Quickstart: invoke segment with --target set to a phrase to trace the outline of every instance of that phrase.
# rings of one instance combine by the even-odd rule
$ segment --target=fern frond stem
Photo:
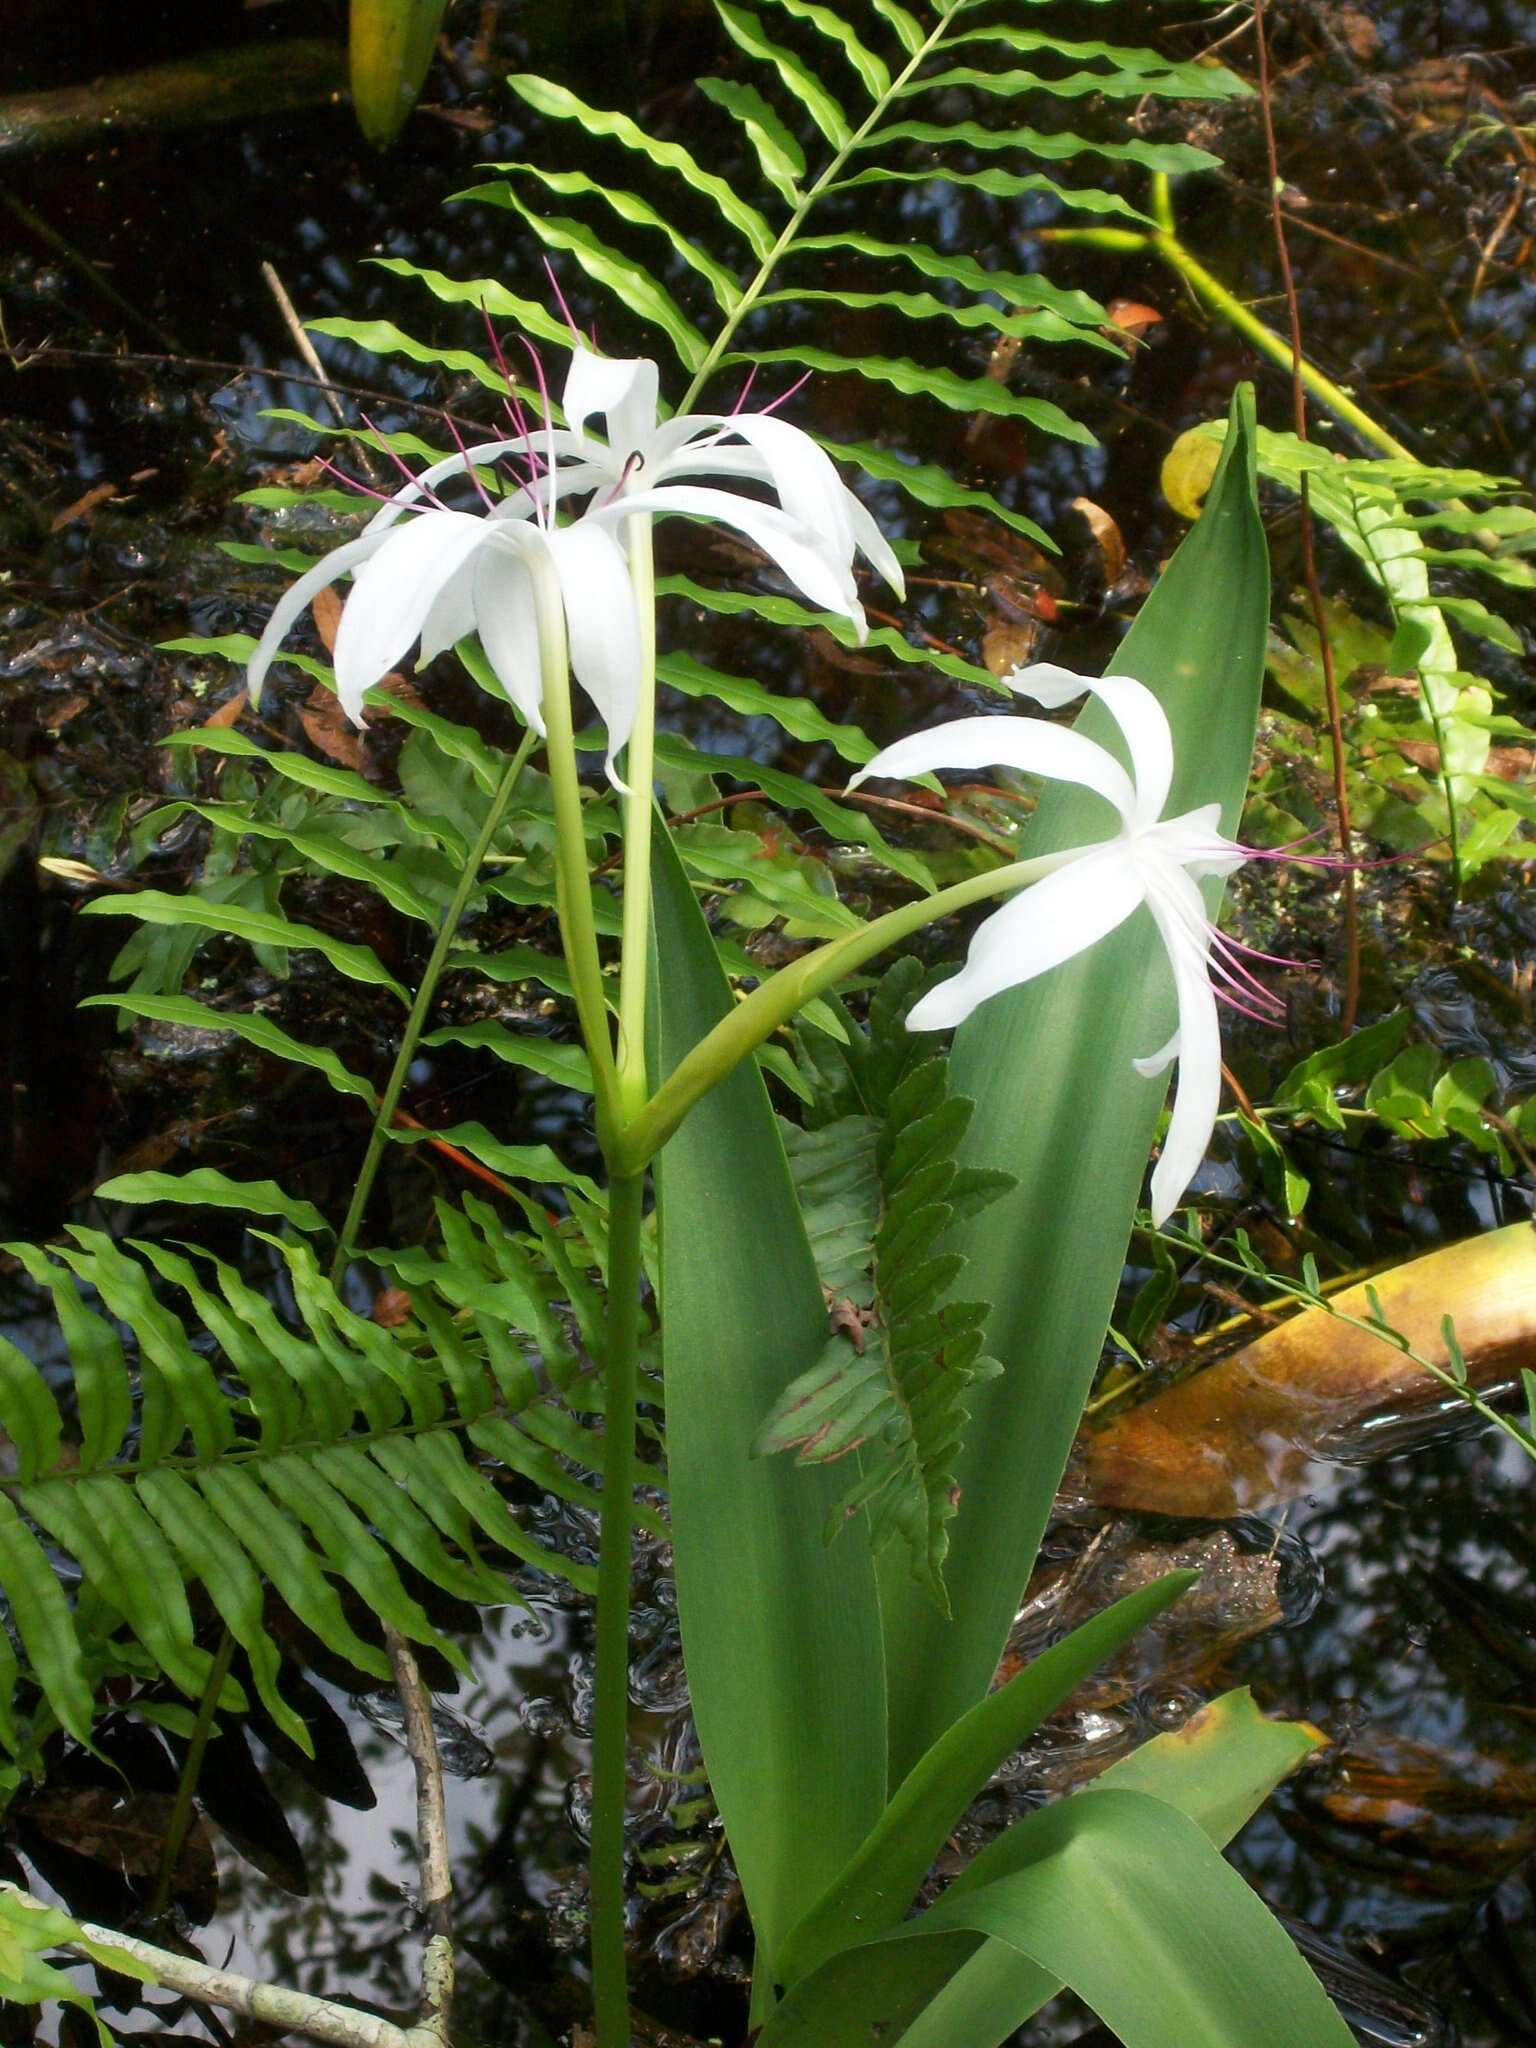
[[[625,1921],[625,1829],[627,1781],[629,1619],[644,1172],[614,1179],[610,1183],[603,1480],[595,1632],[595,1685],[592,1760],[592,1819],[590,1843],[591,1957],[598,2048],[630,2048]]]
[[[695,1045],[622,1134],[622,1148],[614,1165],[615,1173],[639,1174],[699,1099],[808,1003],[897,942],[962,909],[1035,882],[1079,856],[1079,848],[1002,866],[890,911],[857,931],[818,947],[764,981]]]
[[[950,23],[964,8],[958,6],[939,19],[856,130],[836,152],[799,201],[734,308],[726,315],[720,330],[679,405],[680,414],[692,411],[698,398],[747,316],[752,312],[782,259],[792,246],[813,207],[840,175],[847,160],[878,126],[918,69],[943,46]]]
[[[102,1926],[77,1922],[85,1942],[60,1941],[59,1947],[96,1961],[95,1950],[116,1951],[150,1971],[155,1984],[201,2004],[221,2007],[280,2030],[344,2048],[441,2048],[439,2043],[417,2026],[407,2030],[377,2015],[326,1999],[222,1970]]]
[[[537,741],[537,734],[527,731],[505,768],[489,804],[477,838],[468,853],[434,939],[433,946],[409,1012],[393,1065],[378,1104],[369,1141],[341,1230],[330,1274],[332,1287],[338,1285],[354,1246],[371,1194],[405,1080],[432,1007],[447,958],[478,875],[524,767]]]
[[[231,1631],[226,1627],[222,1632],[199,1703],[191,1738],[179,1775],[175,1799],[162,1844],[156,1883],[147,1916],[157,1922],[170,1904],[176,1866],[192,1820],[194,1799],[219,1700],[232,1663],[235,1642]]]
[[[655,588],[651,517],[643,514],[627,520],[628,559],[642,638],[642,673],[635,721],[626,752],[626,773],[631,792],[625,803],[623,848],[624,874],[618,1044],[618,1087],[620,1115],[635,1115],[647,1099],[646,1014],[650,933],[650,886],[652,819],[654,807],[656,679]]]
[[[386,1625],[386,1642],[403,1716],[406,1744],[416,1780],[420,1905],[428,1936],[422,1962],[419,2028],[445,2045],[448,2039],[455,1980],[451,1870],[448,1845],[443,1775],[432,1716],[431,1699],[410,1644],[391,1626]]]

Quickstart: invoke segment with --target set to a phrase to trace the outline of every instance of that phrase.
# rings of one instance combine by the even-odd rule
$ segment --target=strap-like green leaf
[[[6,1494],[0,1494],[0,1582],[30,1667],[60,1724],[80,1743],[91,1746],[92,1695],[70,1609],[51,1563]]]
[[[0,1427],[15,1446],[18,1476],[26,1482],[52,1471],[58,1463],[63,1423],[55,1399],[36,1364],[7,1339],[0,1337]]]
[[[576,121],[585,135],[609,137],[650,160],[660,168],[676,173],[694,190],[710,200],[724,219],[743,235],[759,258],[765,257],[774,245],[775,233],[765,218],[737,196],[725,180],[704,171],[685,147],[651,137],[625,114],[593,108],[565,87],[530,74],[516,74],[507,81],[526,103],[550,118]]]
[[[813,346],[795,345],[779,349],[734,352],[722,361],[752,363],[797,362],[825,372],[855,374],[868,380],[890,384],[907,395],[927,396],[954,410],[1027,419],[1044,432],[1081,445],[1098,446],[1092,433],[1053,402],[1016,395],[991,377],[967,378],[945,369],[918,364],[906,358],[846,357]]]
[[[3,1249],[19,1260],[32,1279],[50,1291],[69,1354],[81,1435],[77,1469],[90,1470],[117,1452],[132,1422],[132,1385],[121,1343],[111,1324],[85,1307],[72,1274],[34,1245],[10,1243]]]
[[[851,309],[883,309],[913,320],[946,319],[961,327],[1049,343],[1067,342],[1095,347],[1124,356],[1117,344],[1095,329],[1090,331],[1046,309],[1009,313],[984,303],[952,305],[928,293],[872,293],[843,290],[813,290],[794,287],[762,296],[761,304],[835,303]]]
[[[821,444],[834,459],[852,464],[876,480],[895,484],[918,503],[939,509],[964,508],[982,511],[1051,553],[1060,553],[1059,544],[1030,518],[1001,504],[992,494],[956,483],[940,465],[910,462],[891,451],[870,443],[844,444],[821,439]]]
[[[769,690],[755,679],[724,674],[703,664],[685,651],[662,656],[657,663],[658,680],[690,697],[711,697],[746,716],[766,716],[795,738],[832,747],[842,759],[861,766],[873,757],[876,748],[858,727],[832,722],[810,698],[793,697]]]
[[[1112,98],[1142,98],[1154,93],[1194,100],[1228,99],[1251,90],[1230,72],[1215,66],[1169,66],[1155,73],[1135,68],[1093,69],[1048,77],[1022,69],[993,72],[971,66],[955,66],[910,82],[897,97],[909,97],[931,90],[971,90],[1012,100],[1031,93],[1046,93],[1061,100],[1096,95]]]
[[[572,344],[572,336],[564,321],[553,316],[543,304],[517,296],[496,279],[455,280],[434,269],[422,267],[402,257],[386,256],[365,259],[376,267],[420,282],[443,303],[476,307],[493,318],[511,320],[520,330],[549,345],[568,350]],[[468,192],[450,196],[458,198],[486,196],[478,187]]]
[[[491,1019],[468,1024],[444,1026],[421,1039],[427,1047],[450,1043],[487,1050],[504,1063],[538,1073],[565,1087],[591,1095],[593,1086],[590,1062],[581,1046],[563,1044],[537,1035],[514,1032]]]
[[[1043,173],[1016,174],[989,167],[980,171],[959,170],[940,160],[930,167],[915,171],[874,166],[826,186],[826,191],[845,190],[864,185],[890,182],[925,184],[937,182],[973,188],[995,197],[1012,198],[1044,193],[1070,209],[1096,215],[1111,215],[1130,219],[1149,227],[1156,226],[1152,218],[1118,194],[1093,188],[1066,187]]]
[[[283,916],[230,903],[214,904],[195,896],[181,896],[150,890],[100,897],[84,905],[81,915],[128,916],[153,924],[190,927],[245,939],[253,944],[318,951],[344,976],[359,982],[387,988],[405,1004],[409,999],[401,985],[386,971],[370,948],[345,942],[315,928],[291,921]]]
[[[139,991],[84,998],[80,1007],[114,1007],[133,1015],[213,1033],[228,1032],[280,1059],[317,1070],[339,1092],[359,1098],[372,1108],[377,1098],[371,1083],[345,1069],[335,1051],[296,1040],[272,1020],[259,1013],[219,1010],[186,996],[159,996]],[[290,1203],[288,1208],[259,1212],[284,1214],[301,1229],[325,1228],[324,1220],[308,1203]],[[181,1198],[202,1203],[210,1198],[201,1189],[186,1189],[193,1176],[158,1176],[186,1191]],[[161,1191],[154,1196],[118,1194],[117,1199],[178,1199]],[[298,1225],[294,1210],[307,1211],[311,1220]],[[251,1184],[227,1183],[244,1194]],[[256,1206],[242,1199],[223,1206]],[[121,1177],[141,1181],[143,1176]]]
[[[762,95],[752,85],[708,76],[697,81],[698,90],[739,124],[755,153],[764,176],[790,207],[800,204],[799,180],[805,175],[806,163],[800,144]]]
[[[871,6],[893,29],[909,55],[921,50],[927,34],[915,16],[895,0],[870,0]]]
[[[769,4],[783,8],[786,13],[813,26],[819,33],[839,46],[872,99],[878,100],[891,90],[891,74],[885,63],[863,43],[850,25],[832,9],[813,0],[769,0]]]
[[[342,317],[328,317],[307,322],[310,332],[347,341],[373,355],[401,354],[414,362],[434,366],[460,375],[467,374],[487,390],[505,396],[512,388],[502,373],[472,351],[461,349],[444,349],[421,342],[386,319],[355,320]]]
[[[272,1180],[245,1182],[235,1180],[212,1168],[198,1168],[183,1174],[149,1171],[116,1176],[98,1185],[97,1198],[134,1204],[168,1203],[233,1210],[245,1214],[281,1217],[302,1231],[321,1232],[329,1227],[314,1204],[290,1196]]]
[[[913,120],[894,123],[863,137],[856,146],[868,149],[906,140],[941,147],[953,145],[985,150],[1018,150],[1046,161],[1062,161],[1084,153],[1138,164],[1150,170],[1175,176],[1219,167],[1220,160],[1207,151],[1188,144],[1162,144],[1133,139],[1121,142],[1092,141],[1067,133],[1051,134],[1027,128],[994,131],[970,120],[947,124]]]
[[[555,171],[530,162],[506,162],[486,166],[500,171],[532,177],[561,196],[591,196],[601,199],[622,219],[631,224],[653,229],[664,235],[679,258],[706,280],[721,311],[730,314],[741,301],[741,289],[737,279],[694,240],[680,231],[643,197],[630,191],[603,185],[580,171]],[[453,197],[521,211],[509,184],[491,184],[469,188]],[[562,329],[563,344],[570,347],[571,335]]]
[[[792,52],[769,38],[750,9],[730,4],[730,0],[715,0],[716,8],[732,40],[746,52],[771,66],[781,84],[799,101],[823,136],[836,149],[845,148],[852,139],[853,130],[838,100]]]
[[[1037,307],[1054,312],[1065,322],[1094,332],[1108,317],[1103,307],[1085,292],[1058,286],[1039,273],[989,269],[970,255],[945,255],[919,242],[891,243],[861,231],[849,230],[802,238],[796,244],[797,251],[850,249],[883,263],[905,263],[928,277],[960,284],[980,297],[996,296],[1016,306]]]

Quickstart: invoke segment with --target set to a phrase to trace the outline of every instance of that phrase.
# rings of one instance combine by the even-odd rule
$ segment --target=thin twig
[[[320,358],[275,268],[269,261],[263,260],[260,266],[263,277],[274,299],[294,346],[320,386],[335,419],[339,425],[346,425],[345,411]]]
[[[1303,569],[1318,643],[1333,758],[1333,780],[1342,871],[1346,965],[1341,1022],[1345,1036],[1353,1031],[1358,1011],[1360,988],[1360,949],[1356,877],[1352,866],[1353,842],[1348,799],[1345,748],[1337,676],[1315,556],[1314,533],[1307,472],[1300,475],[1300,535]],[[1288,312],[1292,359],[1293,412],[1297,439],[1304,443],[1308,440],[1305,388],[1303,378],[1304,355],[1299,305],[1280,203],[1281,183],[1272,112],[1264,0],[1253,0],[1260,106],[1266,149],[1272,227]]]
[[[420,1867],[420,1907],[428,1934],[422,1962],[419,2032],[441,2043],[447,2043],[455,1979],[451,1878],[442,1769],[432,1720],[431,1701],[410,1645],[391,1627],[386,1627],[386,1640],[404,1720],[404,1732],[416,1779],[418,1852]]]

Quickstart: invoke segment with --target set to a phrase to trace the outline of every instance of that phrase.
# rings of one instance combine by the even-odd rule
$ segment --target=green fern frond
[[[497,1604],[519,1596],[494,1553],[591,1589],[592,1572],[526,1534],[482,1459],[590,1509],[596,1503],[585,1475],[598,1461],[585,1416],[600,1409],[592,1351],[602,1324],[600,1258],[578,1223],[557,1225],[530,1199],[525,1233],[511,1232],[486,1204],[441,1205],[442,1251],[380,1256],[410,1288],[410,1320],[389,1330],[358,1314],[333,1290],[307,1240],[267,1237],[292,1294],[292,1323],[232,1267],[204,1252],[130,1240],[125,1246],[78,1226],[51,1253],[27,1244],[6,1247],[53,1299],[74,1372],[70,1424],[44,1373],[12,1346],[0,1344],[0,1422],[16,1447],[16,1477],[0,1485],[0,1582],[22,1655],[0,1658],[0,1744],[25,1757],[53,1724],[89,1743],[98,1676],[112,1669],[162,1677],[197,1699],[212,1670],[196,1616],[210,1608],[245,1652],[256,1693],[276,1723],[306,1747],[305,1724],[282,1697],[279,1656],[264,1614],[267,1584],[294,1616],[360,1670],[387,1680],[383,1651],[359,1633],[339,1591],[344,1587],[378,1620],[464,1666],[459,1648],[437,1628],[400,1574],[403,1566],[456,1599]],[[70,1602],[44,1540],[81,1572],[92,1597]],[[602,1235],[600,1200],[590,1186],[578,1195],[591,1235]],[[188,1177],[204,1200],[240,1192],[235,1182],[210,1191],[208,1175]],[[247,1704],[241,1684],[226,1679],[222,1700],[235,1709]],[[133,1331],[131,1364],[118,1329]]]
[[[954,1300],[953,1288],[966,1262],[961,1254],[937,1249],[948,1227],[1002,1193],[1008,1177],[961,1168],[953,1157],[971,1117],[971,1103],[948,1093],[945,1060],[926,1058],[902,1025],[922,975],[913,962],[888,973],[875,999],[869,1028],[823,1054],[821,1106],[853,1099],[858,1109],[802,1128],[783,1127],[792,1173],[836,1329],[818,1360],[787,1389],[764,1424],[756,1445],[762,1454],[794,1449],[799,1463],[830,1463],[859,1452],[860,1475],[838,1505],[828,1540],[844,1520],[863,1509],[876,1547],[898,1535],[906,1546],[914,1575],[947,1613],[942,1567],[957,1501],[953,1474],[966,1422],[969,1388],[1000,1370],[982,1351],[986,1304]]]

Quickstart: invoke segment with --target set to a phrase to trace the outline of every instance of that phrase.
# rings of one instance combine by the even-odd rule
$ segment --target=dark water
[[[423,108],[392,155],[367,152],[340,106],[0,163],[0,296],[14,368],[0,368],[0,825],[7,855],[0,939],[8,982],[0,1194],[7,1234],[45,1236],[69,1217],[103,1220],[89,1188],[128,1163],[256,1169],[332,1206],[351,1183],[362,1131],[331,1095],[282,1069],[249,1070],[170,1031],[116,1037],[111,1013],[73,1008],[104,981],[121,935],[74,915],[84,896],[135,871],[133,829],[177,773],[155,740],[230,687],[222,669],[156,651],[174,634],[256,629],[272,580],[215,552],[218,538],[257,536],[234,494],[309,453],[310,438],[259,417],[268,405],[320,409],[259,266],[270,261],[303,315],[379,316],[473,348],[470,328],[365,260],[386,253],[540,295],[541,275],[499,212],[441,206],[483,159],[516,158],[532,145],[498,79],[535,56],[601,104],[635,104],[657,128],[686,117],[682,86],[726,61],[702,10],[526,10],[458,5]],[[1236,1852],[1257,1887],[1345,1958],[1382,1973],[1352,1994],[1365,2041],[1492,2047],[1536,2038],[1536,1746],[1528,1468],[1507,1445],[1481,1438],[1414,1449],[1275,1513],[1294,1566],[1268,1632],[1218,1628],[1176,1668],[1153,1662],[1058,1727],[1040,1781],[1064,1782],[1104,1744],[1172,1724],[1225,1683],[1252,1682],[1267,1705],[1317,1720],[1337,1745],[1260,1816]],[[1280,140],[1309,351],[1426,457],[1521,471],[1536,405],[1529,341],[1536,197],[1528,121],[1536,11],[1469,4],[1284,9],[1276,43]],[[1108,657],[1122,610],[1072,498],[1085,494],[1118,522],[1134,570],[1151,573],[1180,531],[1156,487],[1167,446],[1257,370],[1265,419],[1288,423],[1283,381],[1189,303],[1152,258],[1041,248],[1036,214],[1009,220],[952,196],[907,230],[1159,311],[1148,345],[1125,363],[1065,349],[1028,368],[1028,388],[1068,404],[1101,438],[1091,452],[1025,437],[1013,423],[923,413],[911,445],[952,459],[1060,538],[1063,558],[981,557],[974,530],[913,522],[935,576],[991,585],[985,598],[935,586],[917,599],[926,630],[968,651],[1054,596],[1063,628],[1036,650],[1085,668]],[[478,1682],[447,1703],[471,1719],[450,1793],[466,1963],[457,2030],[464,2042],[544,2042],[580,2015],[583,1621],[542,1588],[531,1613],[489,1617],[473,1650]],[[331,1677],[327,1761],[308,1786],[258,1742],[218,1759],[209,1815],[255,1862],[221,1849],[212,1955],[317,1989],[408,2005],[416,1962],[408,1765]],[[692,1758],[662,1559],[642,1571],[636,1631],[636,1846],[655,1896],[639,1910],[646,2007],[689,2034],[738,2027],[742,1932],[728,1865],[677,1780]],[[1536,1085],[1528,867],[1495,862],[1459,907],[1434,866],[1375,878],[1366,892],[1366,1015],[1406,1002],[1447,1056],[1484,1053],[1518,1097]],[[1529,1214],[1529,1189],[1465,1148],[1313,1136],[1297,1152],[1315,1185],[1310,1242],[1328,1272],[1396,1258]],[[0,89],[34,89],[229,42],[314,33],[313,7],[89,9],[89,62],[79,17],[14,0]],[[1177,195],[1182,231],[1206,264],[1279,325],[1257,116],[1244,104],[1147,113],[1148,132],[1209,143],[1228,168]],[[1295,1057],[1338,1034],[1336,899],[1320,885],[1295,901],[1296,952],[1329,964],[1298,986],[1284,1043],[1234,1036],[1227,1056],[1256,1097]],[[587,1148],[568,1098],[443,1058],[414,1078],[416,1113]],[[345,403],[399,426],[446,407],[476,418],[475,387],[322,342]],[[887,736],[935,702],[927,684],[819,656],[800,681],[827,713]],[[283,995],[359,1071],[383,1074],[391,1019],[319,975]],[[412,1147],[374,1213],[381,1239],[417,1229],[446,1170]],[[126,1922],[132,1897],[54,1858],[38,1819],[19,1844],[89,1915]],[[731,750],[814,771],[816,756],[755,721],[678,722]],[[840,438],[874,437],[883,424],[869,398],[826,380],[801,403]],[[121,1735],[121,1762],[150,1794],[172,1790],[175,1765],[153,1737]],[[1266,1207],[1238,1153],[1213,1165],[1219,1201],[1262,1222]],[[1091,7],[1052,15],[1082,33],[1138,39],[1148,14]],[[190,833],[134,879],[172,888],[201,855]],[[19,1281],[0,1271],[9,1317],[29,1350],[48,1340]],[[1270,506],[1280,589],[1298,575],[1294,518]],[[848,350],[887,343],[835,308],[818,340]],[[1087,2038],[1090,2021],[1063,2009],[1029,2031],[1031,2044]],[[1495,653],[1491,673],[1530,714],[1528,665]],[[83,863],[95,883],[38,868],[39,858]],[[214,1901],[205,1871],[187,1895],[200,1920]],[[1181,1300],[1186,1330],[1216,1311]]]

